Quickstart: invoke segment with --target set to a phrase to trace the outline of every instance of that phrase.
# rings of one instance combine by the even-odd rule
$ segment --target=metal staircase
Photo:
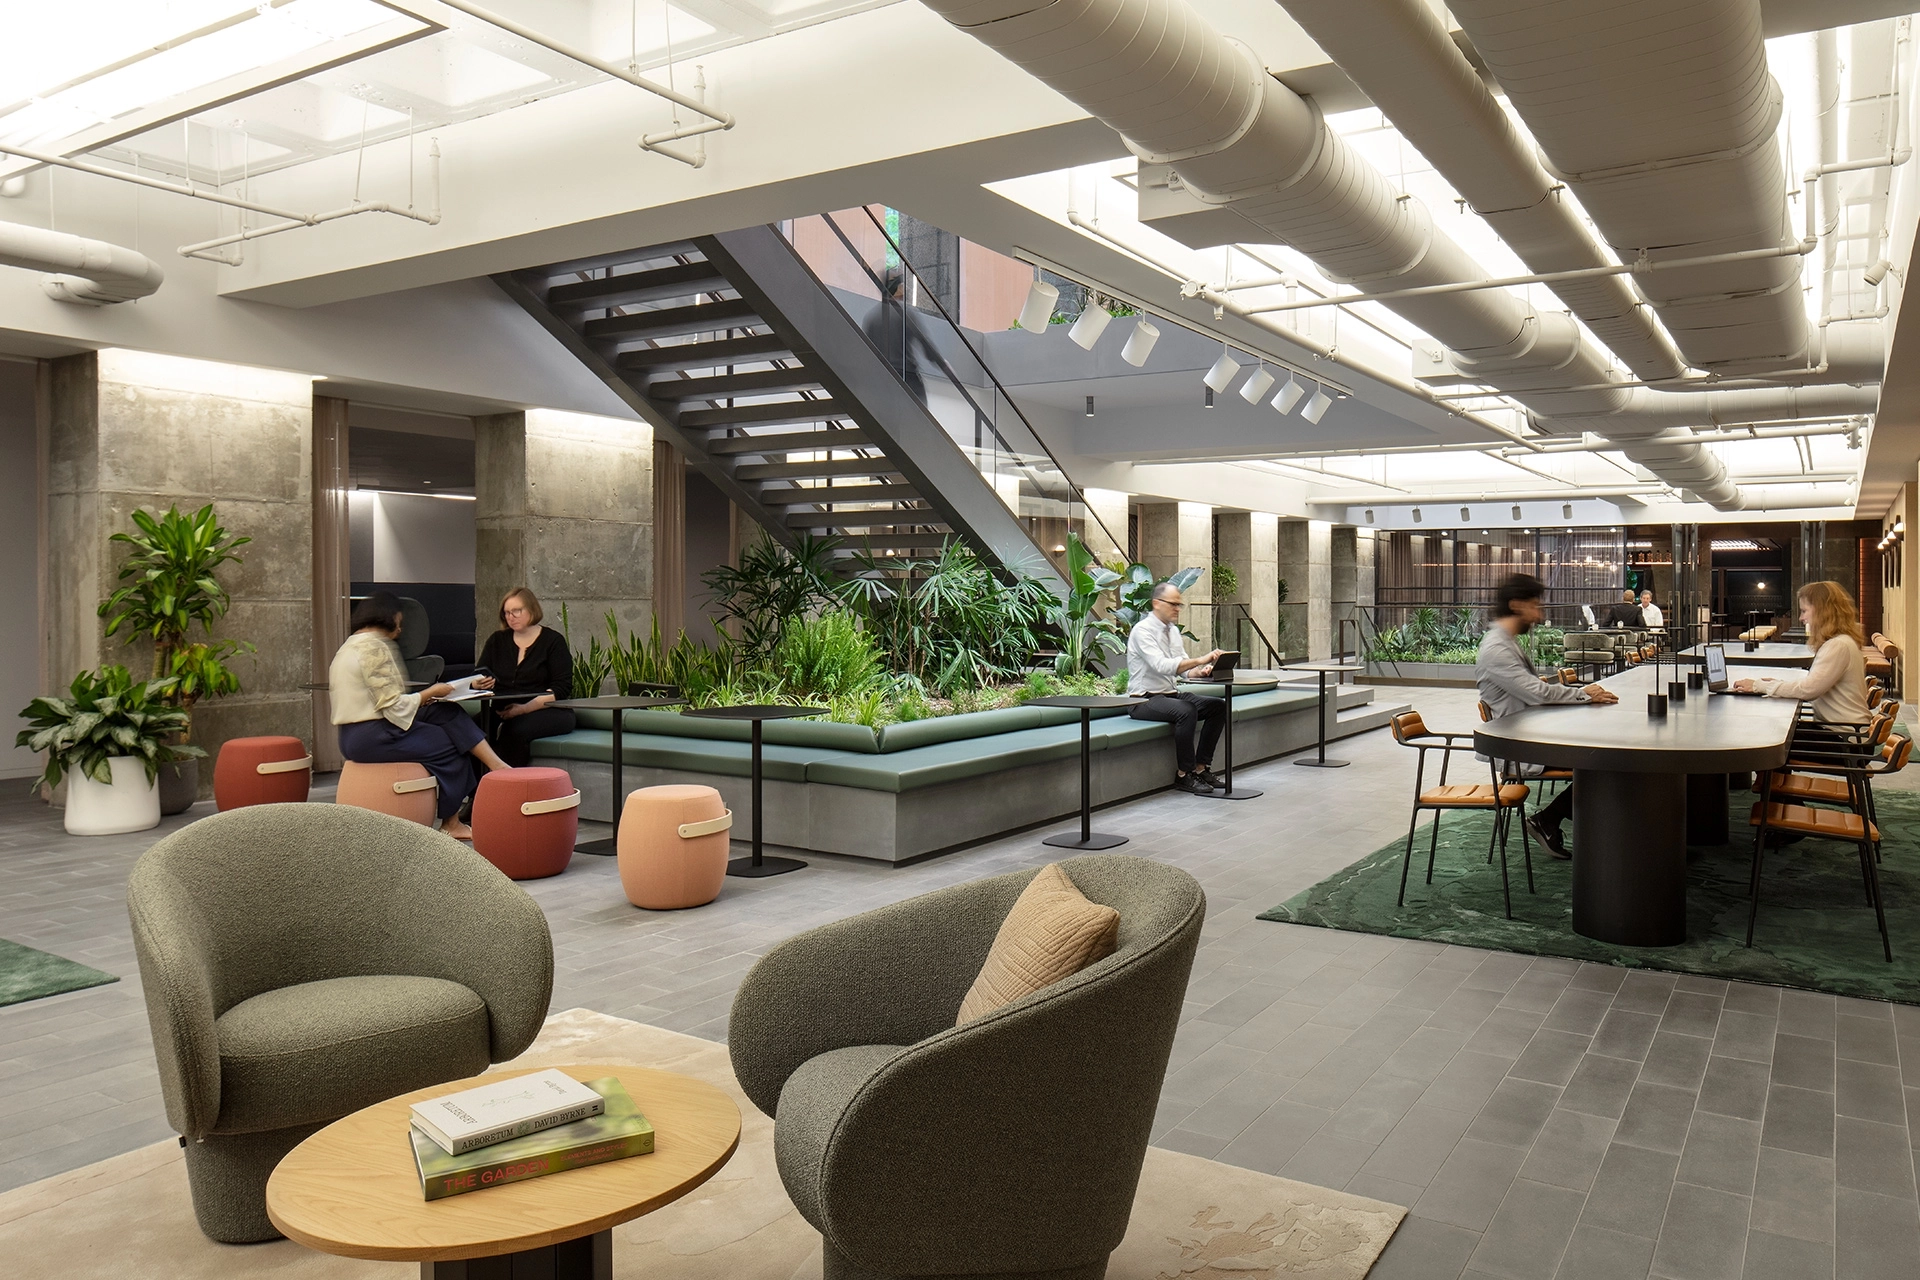
[[[843,558],[861,552],[881,560],[931,555],[957,536],[990,563],[1052,578],[1049,562],[983,476],[866,339],[775,228],[762,227],[496,276],[494,280],[683,454],[689,463],[790,547],[804,534],[839,538]]]

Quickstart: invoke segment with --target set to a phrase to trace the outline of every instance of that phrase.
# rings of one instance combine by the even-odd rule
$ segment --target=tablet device
[[[1709,692],[1717,693],[1724,692],[1730,688],[1724,646],[1710,643],[1704,647],[1705,665]]]
[[[1224,651],[1216,657],[1212,664],[1211,678],[1215,680],[1222,680],[1230,678],[1236,667],[1241,655],[1239,651]]]

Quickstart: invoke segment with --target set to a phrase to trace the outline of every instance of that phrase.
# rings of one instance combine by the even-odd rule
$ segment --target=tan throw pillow
[[[1077,889],[1058,864],[1049,864],[1026,886],[1003,923],[979,975],[962,1003],[956,1025],[963,1024],[1074,974],[1115,951],[1119,916],[1113,908],[1091,902]]]

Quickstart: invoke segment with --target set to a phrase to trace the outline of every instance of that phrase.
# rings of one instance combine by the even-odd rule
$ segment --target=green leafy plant
[[[97,607],[98,616],[108,619],[105,636],[126,632],[128,641],[145,634],[154,644],[154,679],[163,679],[172,667],[172,651],[185,645],[188,632],[197,625],[207,634],[230,607],[230,597],[215,575],[222,565],[241,562],[236,550],[252,539],[233,535],[219,523],[210,504],[187,516],[173,506],[161,517],[139,509],[130,514],[137,533],[115,533],[110,540],[132,548],[117,574],[122,585]]]
[[[155,782],[160,764],[206,755],[201,749],[177,741],[187,730],[188,712],[171,701],[177,692],[172,678],[137,682],[125,666],[107,665],[96,672],[82,671],[73,678],[66,698],[36,697],[20,714],[30,725],[16,735],[16,746],[47,754],[47,762],[40,781],[49,787],[58,786],[68,771],[76,771],[102,784],[112,784],[111,758],[130,757],[142,760],[149,783]]]
[[[1125,648],[1125,639],[1111,621],[1094,613],[1102,597],[1120,584],[1122,575],[1101,565],[1076,534],[1069,532],[1067,542],[1067,596],[1050,607],[1050,621],[1062,636],[1063,646],[1056,660],[1056,671],[1063,676],[1077,675]]]
[[[833,569],[833,554],[839,541],[802,534],[792,551],[763,534],[742,551],[739,565],[723,565],[702,574],[702,582],[712,594],[714,610],[733,633],[735,644],[735,664],[761,668],[772,656],[786,622],[809,615],[834,598],[838,584]]]
[[[1228,599],[1239,594],[1240,584],[1237,572],[1231,564],[1217,563],[1211,567],[1210,578],[1213,598],[1217,601]]]
[[[193,707],[200,699],[225,696],[240,691],[240,680],[226,663],[235,655],[256,653],[255,645],[245,642],[223,640],[210,642],[191,642],[171,651],[169,671],[165,674],[175,682],[171,696],[190,715]]]
[[[773,667],[785,687],[799,697],[842,698],[866,693],[880,686],[886,673],[875,645],[851,614],[841,610],[828,610],[815,617],[790,622],[784,629],[773,656]]]
[[[1016,675],[1047,638],[1047,623],[1056,601],[1050,588],[1039,579],[1020,573],[997,574],[961,543],[949,542],[934,560],[885,561],[864,552],[853,557],[855,572],[835,589],[839,603],[860,618],[863,629],[873,637],[886,664],[894,671],[913,676],[944,697]]]
[[[597,636],[591,637],[585,652],[571,640],[570,621],[567,605],[563,603],[561,610],[561,629],[572,658],[573,685],[571,696],[577,698],[598,697],[611,673],[613,660]]]
[[[1163,580],[1157,579],[1146,565],[1136,562],[1126,567],[1120,574],[1121,580],[1117,585],[1118,603],[1113,613],[1113,619],[1123,633],[1130,633],[1132,627],[1151,611],[1153,589],[1163,581],[1185,592],[1199,579],[1203,572],[1199,566],[1183,568]],[[1192,634],[1182,627],[1182,634],[1191,639]]]

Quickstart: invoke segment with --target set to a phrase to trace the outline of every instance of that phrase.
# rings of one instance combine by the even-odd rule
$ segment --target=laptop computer
[[[1736,696],[1765,696],[1763,692],[1732,689],[1727,667],[1724,645],[1710,644],[1703,647],[1708,690],[1713,694],[1726,694]]]

